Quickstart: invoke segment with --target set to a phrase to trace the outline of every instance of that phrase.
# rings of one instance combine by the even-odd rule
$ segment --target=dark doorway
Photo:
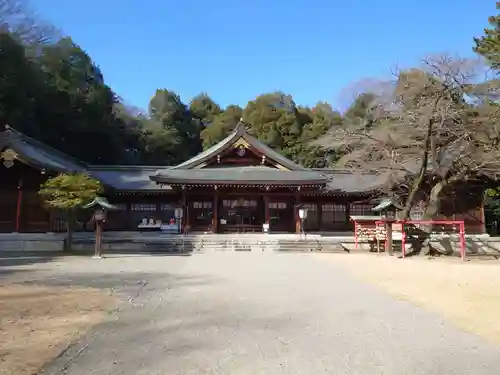
[[[270,228],[271,232],[295,232],[295,220],[294,207],[293,203],[287,200],[283,199],[284,200],[275,200],[269,202],[270,224]]]
[[[221,204],[219,217],[220,229],[221,232],[261,232],[264,219],[264,211],[263,202],[260,197],[226,197],[221,200]]]

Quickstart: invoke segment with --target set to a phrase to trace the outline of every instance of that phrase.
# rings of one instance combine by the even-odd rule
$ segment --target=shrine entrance
[[[262,226],[264,222],[264,203],[262,197],[233,197],[230,196],[222,198],[220,201],[219,218],[219,232],[235,232],[239,233],[250,232],[262,232]]]

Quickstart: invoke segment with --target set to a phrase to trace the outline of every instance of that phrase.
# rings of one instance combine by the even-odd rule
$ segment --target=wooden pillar
[[[189,226],[189,210],[186,190],[183,187],[182,194],[182,204],[184,212],[182,222],[182,227],[181,229],[182,233],[186,233],[186,228],[190,227]]]
[[[345,204],[346,210],[346,216],[345,220],[346,220],[345,226],[347,230],[350,230],[352,224],[350,218],[350,201],[348,200],[346,200],[344,204]]]
[[[295,223],[295,233],[300,233],[301,231],[301,221],[299,216],[300,196],[299,194],[296,194],[295,197],[294,217]]]
[[[387,254],[392,256],[393,254],[393,236],[392,225],[392,221],[388,220],[387,220],[384,225],[386,233],[386,237],[385,250]]]
[[[219,213],[218,215],[219,207],[219,194],[216,186],[215,185],[212,214],[212,233],[218,233],[219,231]]]
[[[270,216],[269,201],[269,197],[266,193],[263,197],[264,207],[264,222],[268,224],[270,224]]]
[[[317,203],[318,221],[318,230],[321,231],[322,229],[322,210],[323,202],[322,200],[318,202]]]
[[[95,251],[94,258],[101,258],[102,256],[102,234],[103,230],[102,225],[102,219],[101,221],[100,219],[95,221]]]
[[[132,209],[132,206],[130,200],[130,196],[128,195],[124,197],[126,197],[125,210],[124,217],[122,214],[121,223],[121,230],[128,230],[132,229],[133,230],[137,230],[137,227],[138,223],[132,223],[130,219],[128,219],[132,217],[131,213]]]
[[[22,186],[23,188],[23,182],[22,177],[21,177],[18,182],[17,191],[16,214],[15,221],[15,232],[20,232],[21,228],[21,212],[23,196],[23,191]]]

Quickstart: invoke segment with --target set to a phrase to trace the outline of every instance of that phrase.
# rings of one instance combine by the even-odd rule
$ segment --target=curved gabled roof
[[[297,164],[280,154],[259,140],[248,133],[243,122],[239,122],[235,129],[224,139],[215,145],[192,158],[180,164],[170,168],[171,169],[191,169],[200,165],[228,149],[240,139],[244,139],[248,144],[271,160],[284,167],[292,171],[309,170]]]
[[[47,169],[59,172],[77,173],[87,171],[87,165],[84,163],[66,154],[52,148],[32,138],[27,136],[8,126],[5,126],[5,130],[1,132],[0,143],[0,151],[10,149],[20,156],[20,159],[29,164],[42,169]]]
[[[0,152],[10,148],[17,154],[20,160],[36,167],[58,172],[75,173],[86,172],[106,185],[120,191],[150,191],[165,190],[156,183],[169,184],[207,184],[262,185],[304,186],[309,185],[324,186],[323,191],[343,193],[361,193],[380,189],[387,180],[387,176],[375,174],[357,174],[350,171],[334,169],[308,169],[292,162],[249,134],[241,122],[230,135],[216,145],[193,158],[174,167],[160,166],[122,166],[114,165],[102,166],[88,165],[66,154],[48,146],[9,127],[0,132]],[[215,155],[228,149],[241,138],[271,160],[287,169],[285,170],[260,166],[205,168],[196,168]]]
[[[174,185],[187,184],[193,184],[250,185],[285,185],[289,186],[310,185],[324,185],[329,181],[327,177],[318,172],[311,170],[289,171],[285,171],[263,166],[248,166],[244,167],[232,167],[212,168],[190,169],[165,169],[150,177],[155,182]]]

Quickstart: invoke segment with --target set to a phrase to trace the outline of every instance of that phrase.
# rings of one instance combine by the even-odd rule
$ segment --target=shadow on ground
[[[25,269],[19,267],[41,264],[68,259],[81,257],[84,258],[91,258],[93,253],[86,251],[58,252],[13,251],[2,251],[0,254],[0,279],[18,272],[25,271]],[[124,258],[134,256],[147,256],[162,257],[166,256],[177,257],[187,257],[191,256],[191,252],[186,252],[182,253],[176,252],[163,253],[158,251],[127,251],[125,252],[109,252],[103,256],[107,255],[111,258]]]
[[[27,271],[21,267],[26,266],[37,264],[41,264],[51,262],[61,257],[62,253],[40,254],[35,254],[23,252],[0,252],[0,279],[5,278],[14,274]]]
[[[205,277],[183,276],[165,273],[145,272],[137,272],[130,270],[125,271],[108,273],[98,272],[62,272],[43,279],[36,279],[24,282],[24,284],[34,284],[52,286],[72,286],[87,287],[101,289],[111,289],[116,290],[136,285],[152,284],[153,282],[162,281],[155,287],[172,288],[178,288],[207,285],[216,281],[212,278],[207,276]]]

